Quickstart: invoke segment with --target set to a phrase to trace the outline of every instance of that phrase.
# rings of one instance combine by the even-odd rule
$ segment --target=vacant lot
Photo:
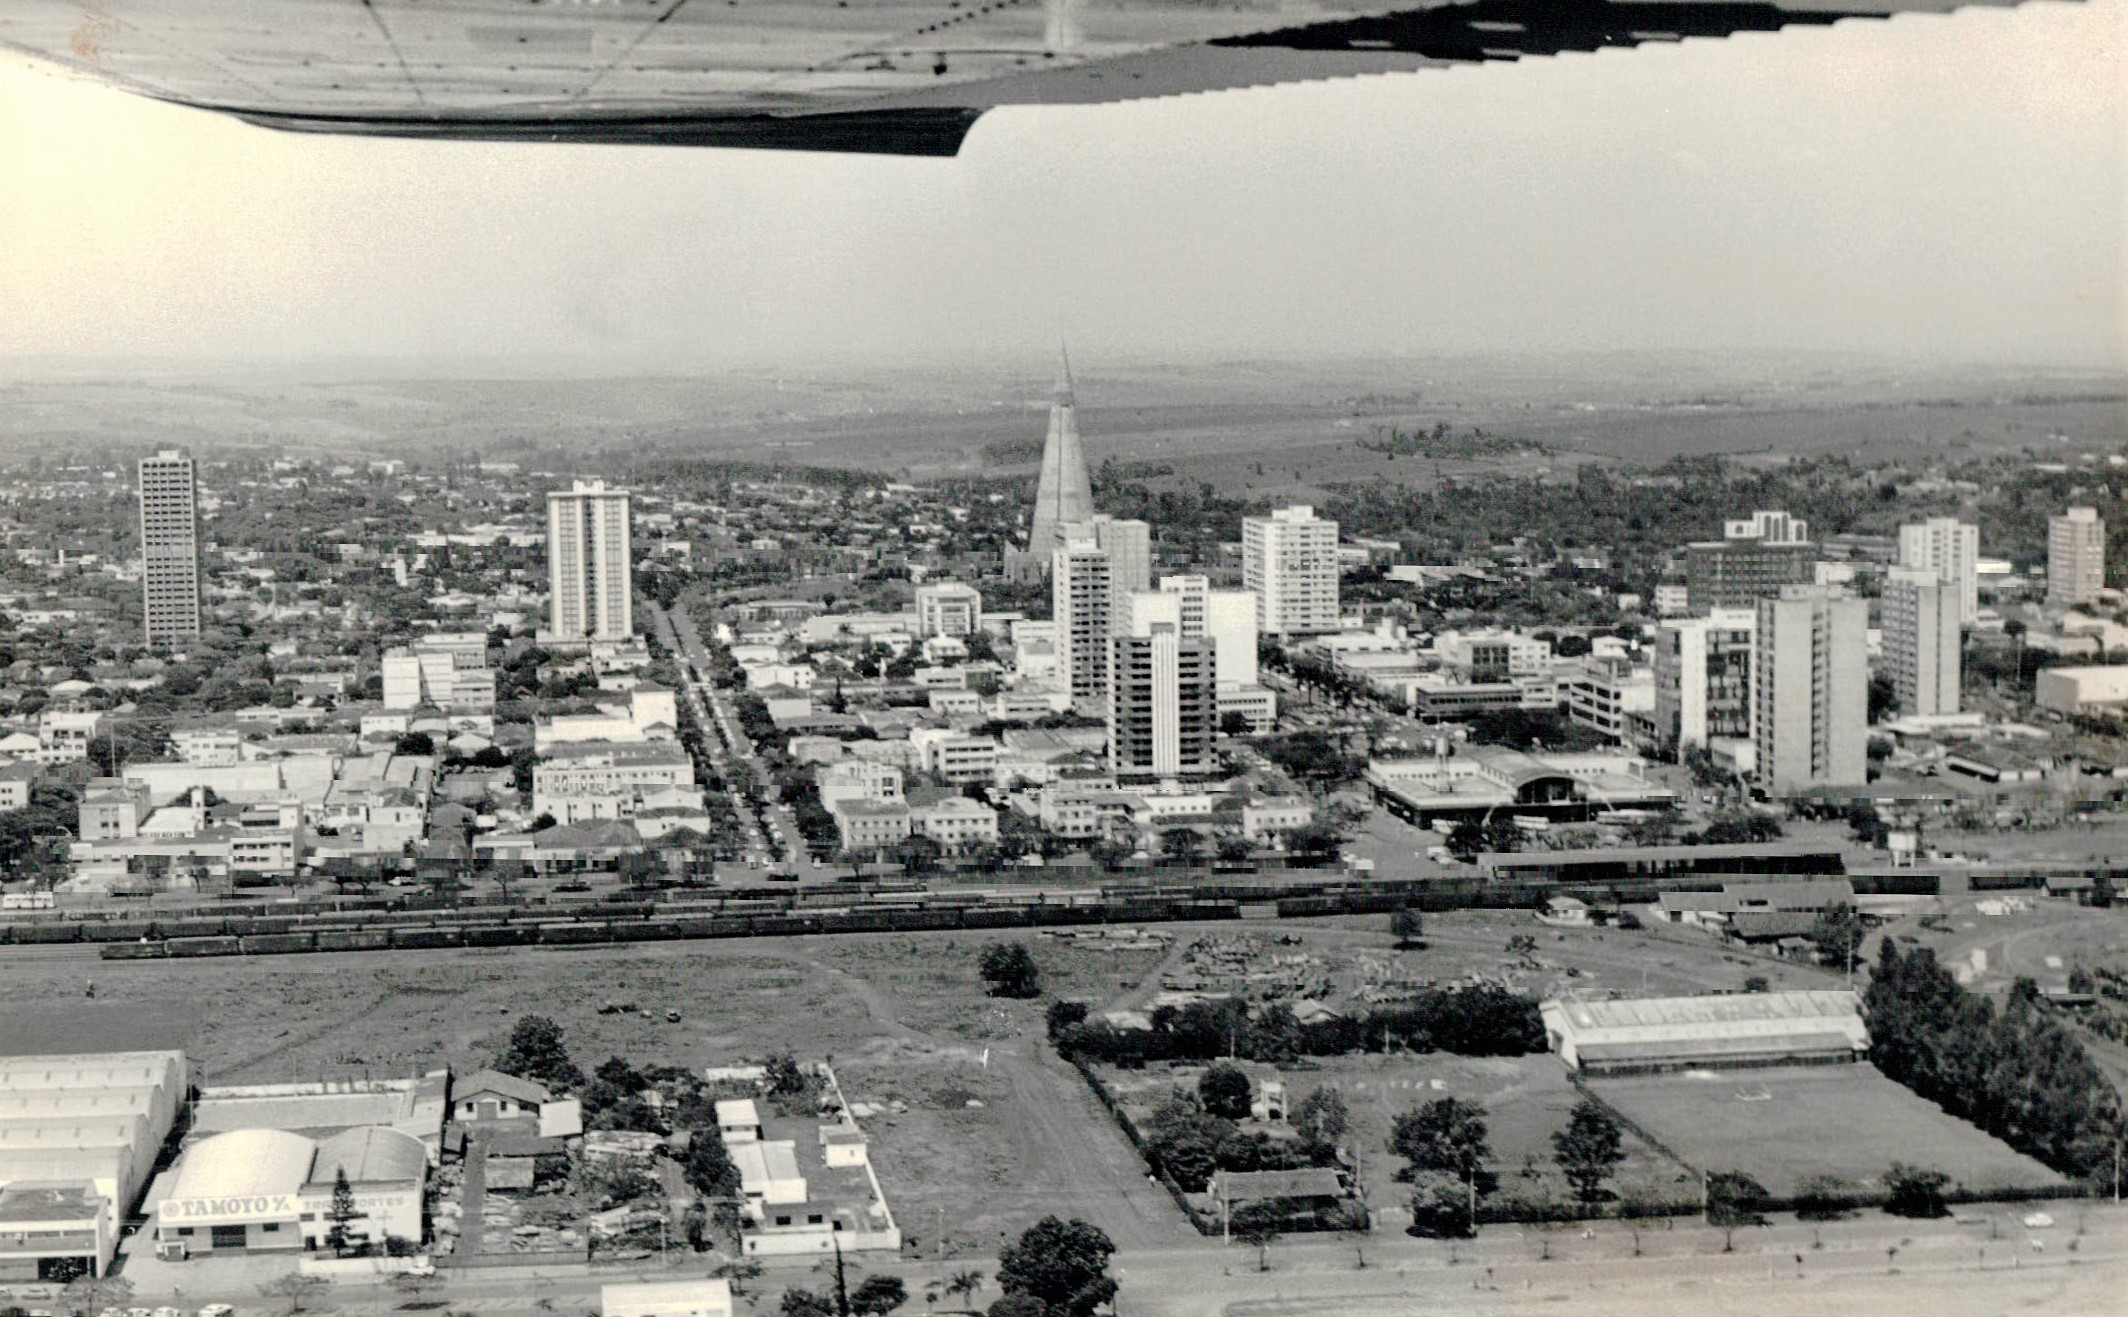
[[[1741,1169],[1777,1195],[1789,1195],[1804,1177],[1835,1175],[1861,1187],[1872,1187],[1893,1160],[1942,1170],[1962,1189],[1981,1191],[2061,1185],[2062,1177],[1880,1075],[1872,1066],[1859,1064],[1593,1080],[1591,1088],[1696,1169]]]
[[[56,1009],[77,1024],[97,1016],[170,1021],[167,1039],[128,1030],[122,1044],[184,1046],[206,1083],[271,1082],[451,1065],[462,1074],[489,1063],[520,1014],[545,1014],[561,1024],[570,1054],[587,1072],[608,1056],[697,1068],[789,1050],[801,1057],[831,1057],[851,1101],[877,1103],[872,1154],[893,1211],[929,1254],[943,1229],[949,1246],[994,1252],[999,1230],[1020,1230],[1051,1210],[1083,1215],[1136,1247],[1183,1238],[1180,1215],[1147,1185],[1132,1153],[1075,1073],[1043,1052],[1043,1003],[987,999],[975,968],[981,948],[1006,934],[959,934],[645,944],[612,948],[370,953],[184,961],[103,962],[83,953],[8,955],[0,963],[0,1021],[36,1018]],[[1149,971],[1161,957],[1152,950],[1094,950],[1033,938],[1048,990],[1105,1001]],[[637,1005],[632,1013],[600,1014],[607,1003]]]

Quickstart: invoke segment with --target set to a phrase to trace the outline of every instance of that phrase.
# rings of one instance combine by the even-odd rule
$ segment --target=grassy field
[[[1591,1088],[1690,1165],[1705,1170],[1739,1169],[1753,1176],[1775,1195],[1790,1195],[1799,1181],[1814,1174],[1834,1175],[1867,1189],[1894,1160],[1941,1170],[1958,1186],[1978,1191],[2058,1186],[2062,1177],[1880,1075],[1873,1067],[1862,1064],[1592,1080]]]

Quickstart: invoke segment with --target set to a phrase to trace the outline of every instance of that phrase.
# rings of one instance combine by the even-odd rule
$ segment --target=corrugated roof
[[[551,1100],[551,1094],[541,1085],[533,1081],[487,1068],[472,1075],[462,1085],[454,1086],[453,1101],[463,1101],[472,1096],[482,1093],[490,1093],[539,1106]]]
[[[1728,995],[1595,1001],[1562,1001],[1553,1003],[1578,1030],[1735,1024],[1771,1020],[1809,1020],[1842,1021],[1859,1016],[1859,1004],[1854,992],[1843,990],[1814,990]]]
[[[330,1183],[343,1168],[352,1183],[368,1183],[418,1180],[426,1174],[427,1152],[421,1141],[399,1131],[377,1126],[367,1126],[344,1131],[319,1144],[311,1174],[312,1183]]]

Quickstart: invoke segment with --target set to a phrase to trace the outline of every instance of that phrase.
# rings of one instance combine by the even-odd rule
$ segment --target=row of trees
[[[2121,1107],[2112,1087],[2067,1028],[2044,1014],[2033,982],[2019,979],[2002,1008],[1960,986],[1926,946],[1902,952],[1892,938],[1883,941],[1864,1000],[1871,1024],[1872,1059],[1883,1074],[2064,1174],[2091,1178],[2110,1172],[2124,1129]]]
[[[1151,1014],[1151,1029],[1127,1029],[1096,1018],[1052,1019],[1052,1038],[1065,1058],[1127,1066],[1167,1060],[1206,1060],[1227,1056],[1277,1063],[1303,1056],[1334,1056],[1360,1051],[1444,1051],[1473,1056],[1517,1056],[1545,1050],[1547,1043],[1535,999],[1490,985],[1476,987],[1423,990],[1408,1002],[1374,1007],[1360,1016],[1300,1023],[1284,1003],[1269,1004],[1252,1013],[1245,1003],[1229,999],[1193,1002],[1181,1007],[1162,1006]]]

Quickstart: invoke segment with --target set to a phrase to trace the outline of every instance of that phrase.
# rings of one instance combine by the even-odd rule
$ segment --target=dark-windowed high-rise
[[[186,449],[166,449],[139,461],[138,470],[145,639],[150,646],[198,640],[202,631],[198,549],[198,522],[195,461]]]

